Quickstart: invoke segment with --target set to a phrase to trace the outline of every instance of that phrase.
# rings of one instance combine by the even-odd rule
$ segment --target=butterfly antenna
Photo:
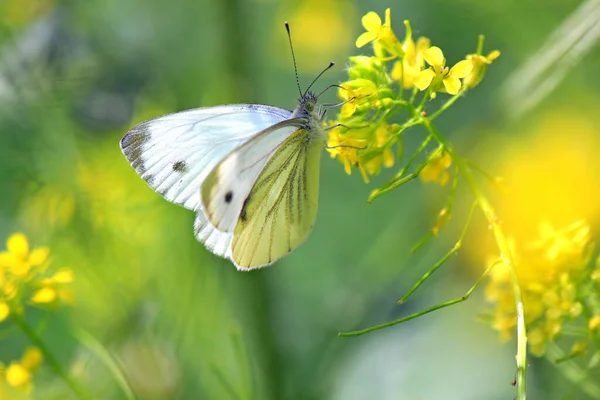
[[[289,24],[286,20],[285,22],[285,26],[287,31],[289,42],[290,47],[292,55],[294,67],[296,81],[300,96],[301,97],[303,97],[302,91],[300,87],[299,79],[296,60],[293,46]]]
[[[311,83],[307,88],[304,94],[305,95],[308,91],[319,78],[327,71],[335,65],[335,64],[332,60],[329,65],[318,74],[318,75]]]

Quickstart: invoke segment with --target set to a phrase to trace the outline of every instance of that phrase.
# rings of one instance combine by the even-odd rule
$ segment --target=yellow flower
[[[391,28],[391,12],[388,7],[385,12],[385,23],[382,23],[382,21],[378,14],[372,11],[367,13],[362,19],[362,24],[366,31],[359,36],[356,41],[356,47],[360,48],[370,42],[381,43],[384,48],[389,52],[397,56],[401,56],[403,52],[396,37]]]
[[[28,391],[29,390],[27,386],[29,385],[31,378],[31,373],[21,364],[16,362],[12,362],[6,370],[5,373],[5,377],[8,384],[13,387],[26,389],[24,390]]]
[[[35,348],[28,348],[25,352],[20,362],[12,362],[6,369],[4,373],[6,382],[11,386],[22,390],[28,394],[31,390],[31,382],[32,374],[41,363],[43,358],[39,349]]]
[[[37,284],[42,287],[34,293],[31,299],[32,303],[38,305],[55,305],[58,301],[62,301],[66,303],[72,303],[73,299],[72,291],[64,285],[73,282],[73,272],[69,269],[65,268],[60,270],[53,276],[49,278],[44,278],[37,282]]]
[[[342,100],[346,100],[346,102],[342,107],[340,112],[343,118],[349,118],[359,109],[367,109],[370,107],[359,107],[367,104],[368,100],[365,98],[372,95],[377,92],[377,87],[375,83],[367,79],[358,78],[341,84],[341,87],[338,91],[338,95]]]
[[[580,274],[592,272],[585,269],[588,264],[587,248],[590,242],[589,227],[584,221],[578,221],[562,229],[556,229],[546,222],[540,225],[540,239],[516,249],[515,241],[510,240],[511,252],[514,257],[520,286],[523,294],[525,321],[529,329],[528,339],[531,353],[541,357],[545,352],[547,344],[557,338],[566,322],[574,320],[582,315],[584,305],[579,301],[587,285],[580,286],[586,279]],[[510,338],[516,326],[516,316],[512,290],[506,265],[498,265],[490,274],[490,280],[485,288],[486,300],[496,303],[491,326],[499,332],[502,339]],[[587,324],[588,329],[595,324],[592,317]]]
[[[478,54],[473,54],[467,55],[467,60],[471,61],[473,66],[472,72],[463,80],[463,84],[469,88],[473,88],[479,84],[483,78],[485,74],[488,65],[493,61],[499,57],[501,53],[497,50],[490,52],[487,56],[483,56]]]
[[[399,81],[402,81],[403,88],[408,89],[413,88],[415,78],[419,75],[425,64],[424,53],[430,46],[430,39],[421,36],[417,41],[416,46],[412,36],[412,29],[409,21],[405,21],[407,33],[402,48],[405,54],[401,61],[396,61],[392,69],[391,74],[392,78]]]
[[[47,261],[49,254],[49,249],[45,247],[35,249],[30,252],[29,249],[29,245],[26,236],[20,233],[12,234],[7,241],[7,251],[0,252],[0,268],[5,268],[16,276],[24,276],[28,274],[32,268],[41,266]]]
[[[420,179],[424,182],[430,182],[430,181],[438,183],[443,186],[449,181],[450,175],[447,169],[452,165],[452,159],[448,153],[442,153],[429,162],[421,171],[419,175]]]
[[[424,53],[424,58],[431,67],[420,72],[418,76],[414,79],[414,86],[420,90],[424,90],[431,86],[431,97],[434,98],[441,82],[446,92],[452,95],[456,95],[462,87],[460,79],[468,76],[473,71],[473,63],[469,60],[462,60],[449,69],[445,65],[445,59],[442,50],[438,47],[434,46],[427,49]]]
[[[376,175],[380,172],[382,165],[388,168],[394,166],[394,154],[390,147],[391,141],[391,132],[392,126],[386,124],[382,124],[376,129],[373,144],[373,151],[375,155],[368,158],[364,164],[366,171],[372,176]]]
[[[357,137],[362,131],[357,129],[341,134],[342,127],[338,126],[329,130],[328,135],[327,151],[329,152],[332,158],[338,158],[344,165],[345,172],[351,176],[352,166],[358,166],[361,173],[366,182],[368,182],[368,178],[364,169],[361,163],[359,163],[358,151],[364,148],[367,144],[367,140]]]
[[[597,331],[600,327],[600,315],[594,315],[588,322],[588,330],[591,331]]]

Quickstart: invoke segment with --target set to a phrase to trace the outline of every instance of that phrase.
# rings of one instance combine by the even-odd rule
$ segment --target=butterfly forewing
[[[244,202],[234,232],[232,244],[232,259],[239,268],[249,269],[270,264],[291,251],[304,241],[313,228],[318,206],[319,167],[322,143],[311,139],[310,131],[297,130],[276,151],[260,174]]]
[[[225,156],[260,132],[272,125],[290,118],[291,112],[279,108],[260,105],[247,105],[241,104],[202,108],[166,115],[140,124],[131,129],[121,140],[121,150],[139,175],[155,190],[160,193],[169,201],[180,204],[192,210],[199,210],[200,206],[199,189],[208,174]]]
[[[284,121],[266,129],[224,158],[207,177],[201,188],[202,205],[211,224],[223,232],[233,232],[244,203],[256,180],[265,166],[281,145],[305,123],[305,119],[297,118]]]

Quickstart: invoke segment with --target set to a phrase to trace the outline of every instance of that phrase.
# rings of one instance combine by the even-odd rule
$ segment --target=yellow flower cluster
[[[566,324],[585,325],[585,330],[589,331],[588,339],[597,338],[600,325],[600,263],[589,267],[592,249],[590,241],[590,228],[583,220],[561,229],[556,229],[547,221],[540,226],[540,239],[520,249],[512,245],[519,281],[523,295],[525,319],[528,329],[528,340],[532,354],[542,357],[548,343],[556,340],[563,330]],[[506,340],[510,338],[516,326],[516,313],[508,269],[503,265],[498,265],[492,270],[490,278],[485,290],[486,300],[495,303],[491,326],[499,332],[502,339]],[[586,334],[574,346],[573,351],[581,352],[583,342],[587,347]]]
[[[19,232],[10,236],[6,244],[6,250],[0,253],[0,326],[9,322],[8,320],[11,315],[20,318],[24,315],[26,306],[30,305],[45,308],[52,308],[64,303],[71,303],[73,296],[68,284],[73,281],[73,274],[71,270],[65,268],[51,274],[48,273],[50,264],[49,258],[50,252],[48,248],[42,247],[31,250],[26,236]],[[40,351],[36,349],[28,349],[20,362],[11,362],[9,366],[0,368],[5,381],[10,386],[30,391],[31,387],[31,374],[41,362],[42,357]]]
[[[7,384],[11,387],[19,389],[27,393],[31,392],[32,386],[31,381],[32,375],[41,363],[43,359],[41,351],[34,347],[26,349],[20,361],[13,361],[6,367],[0,362],[0,374],[4,379]]]
[[[427,98],[435,98],[438,92],[458,95],[468,88],[473,88],[481,81],[489,64],[501,54],[495,50],[487,56],[481,56],[481,49],[448,68],[443,52],[439,47],[433,46],[428,38],[423,37],[413,40],[411,24],[405,20],[406,34],[404,40],[400,42],[392,28],[390,8],[385,11],[385,22],[374,12],[367,13],[361,20],[365,30],[355,42],[358,49],[369,43],[373,45],[373,56],[362,55],[350,57],[348,71],[349,80],[340,84],[338,95],[344,102],[335,122],[336,128],[330,128],[328,150],[333,158],[338,158],[344,165],[346,173],[350,174],[353,167],[358,168],[366,182],[380,171],[382,166],[393,167],[396,158],[400,158],[403,149],[400,134],[409,126],[414,125],[421,106],[413,104],[419,92],[426,90],[421,103]],[[405,125],[391,124],[387,121],[403,109],[411,115]],[[409,96],[405,96],[405,90],[410,90]],[[393,154],[396,147],[398,157]]]

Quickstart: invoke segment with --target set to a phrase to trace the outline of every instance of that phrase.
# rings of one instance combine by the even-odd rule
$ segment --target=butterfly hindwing
[[[287,139],[276,151],[263,170],[245,199],[234,232],[232,244],[232,259],[240,269],[249,269],[267,265],[288,253],[304,241],[313,228],[318,206],[319,167],[322,143],[311,139],[311,132],[300,129]]]
[[[207,177],[201,188],[201,195],[202,205],[209,220],[216,228],[223,232],[233,232],[244,203],[256,180],[265,166],[281,145],[305,123],[305,119],[297,118],[283,121],[266,129],[231,153],[220,162]]]

